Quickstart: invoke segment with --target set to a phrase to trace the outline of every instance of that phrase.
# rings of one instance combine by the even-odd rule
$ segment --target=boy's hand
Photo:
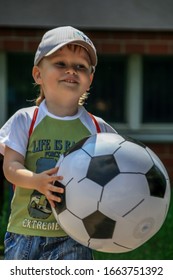
[[[45,195],[49,202],[52,207],[55,207],[55,205],[54,201],[59,202],[61,202],[61,196],[56,195],[56,193],[62,194],[64,193],[64,189],[62,187],[58,186],[54,186],[54,182],[56,181],[60,181],[64,178],[61,176],[56,176],[58,169],[58,167],[56,167],[42,172],[36,175],[38,183],[37,188],[38,191]]]

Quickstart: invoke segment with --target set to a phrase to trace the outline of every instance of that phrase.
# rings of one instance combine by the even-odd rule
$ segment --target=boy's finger
[[[51,175],[56,174],[58,170],[58,167],[53,167],[55,168],[52,168],[48,170],[45,171],[46,174]]]

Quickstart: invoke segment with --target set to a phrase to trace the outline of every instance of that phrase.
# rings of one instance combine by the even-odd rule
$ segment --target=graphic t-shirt
[[[96,128],[90,116],[83,106],[79,106],[78,112],[75,116],[65,117],[63,118],[55,116],[48,112],[45,102],[44,100],[39,107],[37,118],[31,135],[28,139],[28,134],[34,111],[36,107],[35,106],[19,110],[11,118],[2,128],[0,131],[0,150],[3,155],[4,146],[6,145],[21,154],[25,157],[25,167],[34,172],[39,173],[54,167],[57,163],[61,154],[65,152],[77,142],[86,136],[97,133]],[[55,219],[48,201],[44,195],[35,190],[22,188],[22,186],[16,186],[15,189],[11,205],[11,213],[8,225],[8,231],[20,234],[39,236],[56,237],[67,235],[61,228]],[[100,127],[102,132],[115,132],[110,126],[101,119],[97,118]]]

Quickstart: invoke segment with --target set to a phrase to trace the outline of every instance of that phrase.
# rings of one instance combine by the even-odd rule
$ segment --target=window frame
[[[126,117],[127,123],[123,124],[124,123],[110,123],[119,133],[128,135],[142,141],[155,142],[169,142],[173,141],[173,132],[171,136],[171,132],[173,131],[173,123],[142,123],[142,106],[143,84],[143,56],[139,54],[133,54],[128,57],[127,78],[126,102]]]

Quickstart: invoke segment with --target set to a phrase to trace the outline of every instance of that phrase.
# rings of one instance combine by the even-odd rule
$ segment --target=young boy
[[[55,206],[55,202],[61,202],[60,197],[54,193],[63,193],[63,189],[53,185],[54,181],[61,181],[62,177],[56,175],[58,170],[55,166],[61,154],[81,139],[89,135],[97,133],[97,127],[91,117],[82,105],[84,102],[93,79],[97,58],[95,47],[89,38],[82,32],[69,26],[55,28],[44,34],[36,52],[32,74],[36,84],[40,86],[40,94],[36,101],[36,106],[21,109],[14,114],[0,130],[0,150],[4,157],[3,169],[6,179],[10,182],[15,185],[14,194],[11,206],[11,213],[5,238],[5,259],[23,259],[27,260],[36,259],[71,259],[75,260],[80,259],[92,259],[92,253],[90,249],[72,240],[60,227],[54,217],[51,209]],[[96,116],[96,122],[99,126],[101,132],[115,132],[110,126],[101,119]]]

